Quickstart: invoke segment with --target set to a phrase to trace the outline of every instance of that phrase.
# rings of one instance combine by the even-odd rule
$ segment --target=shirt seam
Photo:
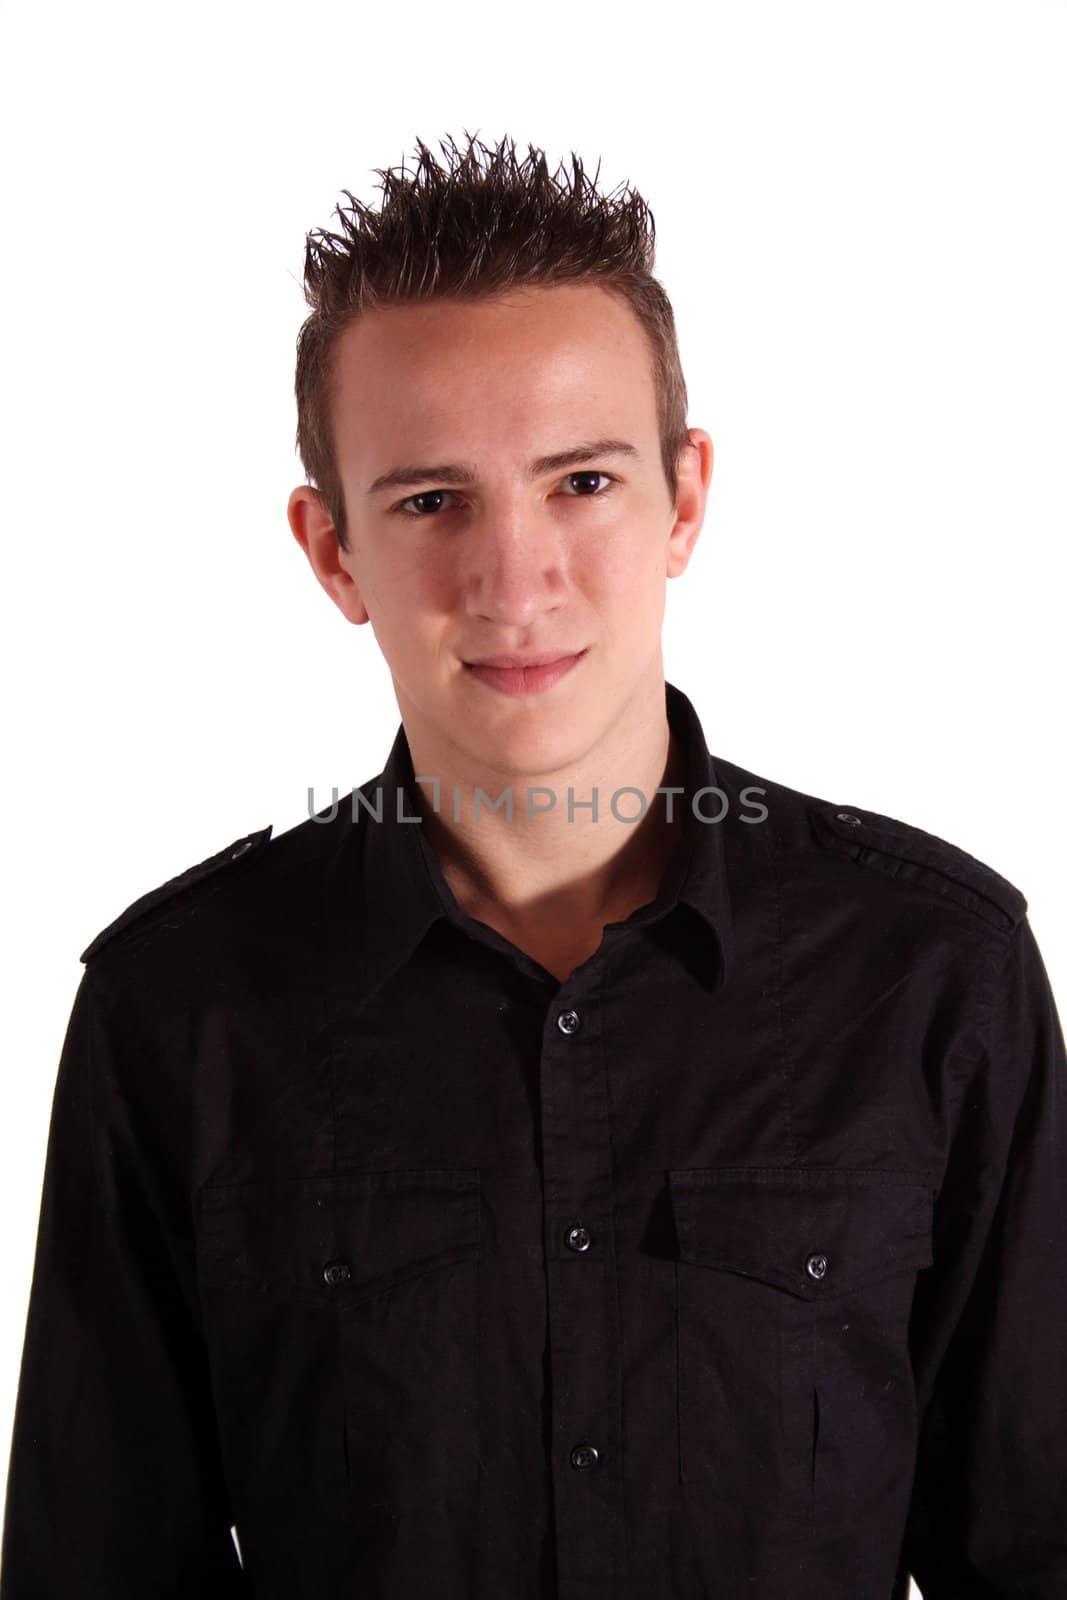
[[[768,834],[767,848],[770,888],[773,904],[773,935],[775,950],[771,964],[774,992],[772,999],[777,1025],[778,1045],[784,1089],[784,1112],[788,1153],[791,1162],[797,1161],[797,1149],[793,1120],[793,1079],[788,1047],[784,997],[784,923],[783,898],[778,847],[773,831]]]

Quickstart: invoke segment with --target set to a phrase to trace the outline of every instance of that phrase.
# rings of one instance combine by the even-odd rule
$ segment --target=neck
[[[440,810],[428,785],[423,787],[423,827],[457,902],[469,914],[508,932],[552,934],[572,927],[580,939],[653,899],[681,831],[682,807],[675,796],[672,824],[667,822],[667,800],[655,790],[684,783],[684,754],[669,731],[662,682],[644,694],[641,706],[627,706],[601,740],[580,759],[561,770],[516,773],[474,766],[464,753],[440,742],[405,716],[405,729],[416,774],[433,774],[440,779]],[[616,790],[633,788],[645,796],[648,806],[640,820],[627,823],[614,815],[610,801]],[[505,805],[494,813],[484,802],[475,816],[475,788],[491,801],[510,788],[513,818],[509,822]],[[638,794],[622,793],[616,803],[621,816],[638,816],[642,807]],[[546,788],[556,797],[553,809],[529,814],[527,804],[544,804],[547,797],[530,792]],[[568,816],[568,792],[573,791],[573,817]],[[596,791],[596,822],[590,805]]]

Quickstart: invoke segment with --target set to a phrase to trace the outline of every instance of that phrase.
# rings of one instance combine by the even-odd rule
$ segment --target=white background
[[[650,200],[659,233],[657,270],[675,304],[693,424],[711,432],[717,456],[704,533],[687,574],[667,586],[666,675],[693,697],[714,753],[818,796],[891,814],[960,844],[1021,887],[1057,994],[1067,997],[1067,915],[1063,839],[1063,553],[1067,522],[1067,248],[1063,205],[1067,143],[1067,10],[1033,1],[662,5],[629,15],[603,4],[426,6],[41,4],[9,3],[0,8],[0,148],[4,151],[2,340],[4,877],[0,1195],[5,1271],[0,1337],[0,1452],[6,1461],[55,1068],[85,944],[134,897],[250,830],[300,822],[313,783],[323,803],[379,771],[400,718],[371,629],[348,626],[318,587],[285,522],[286,494],[303,476],[294,449],[293,366],[305,232],[329,224],[342,187],[375,198],[374,170],[463,129],[544,147],[553,166],[575,149],[608,187],[628,179]]]

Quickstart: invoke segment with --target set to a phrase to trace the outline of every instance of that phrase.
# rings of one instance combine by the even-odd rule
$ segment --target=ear
[[[341,548],[333,520],[319,491],[306,483],[294,489],[288,500],[287,515],[291,531],[303,550],[319,583],[349,621],[356,624],[366,623],[370,620],[351,570],[353,563],[352,553]]]
[[[713,442],[707,432],[696,428],[688,430],[688,443],[679,456],[677,473],[678,485],[672,525],[668,536],[666,573],[669,578],[679,576],[687,567],[703,523],[714,458]]]

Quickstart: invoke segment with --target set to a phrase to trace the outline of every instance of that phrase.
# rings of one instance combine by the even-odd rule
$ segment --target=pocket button
[[[351,1281],[351,1270],[347,1262],[340,1260],[335,1260],[327,1263],[323,1271],[323,1278],[328,1285],[334,1286]]]
[[[807,1258],[806,1265],[807,1272],[813,1279],[820,1280],[824,1278],[828,1270],[828,1259],[824,1254],[814,1253]]]

